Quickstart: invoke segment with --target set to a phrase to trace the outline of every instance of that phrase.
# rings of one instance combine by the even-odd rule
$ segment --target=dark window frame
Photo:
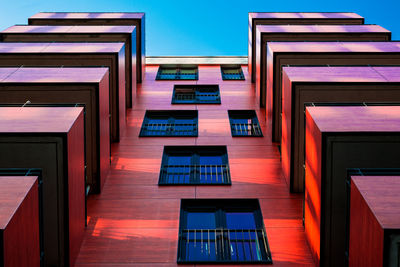
[[[226,146],[164,146],[164,148],[160,170],[158,184],[164,186],[175,185],[231,185],[231,180],[228,155]],[[222,164],[200,164],[200,155],[207,155],[212,156],[216,155],[221,157]],[[180,155],[190,157],[190,165],[182,164],[177,164],[170,165],[168,162],[170,157],[178,156]],[[174,181],[170,181],[172,175]],[[206,181],[211,180],[210,183]],[[203,179],[207,180],[202,182]]]
[[[175,84],[173,91],[171,104],[221,104],[221,96],[219,86],[218,84],[207,84],[209,85],[201,84]],[[211,98],[205,100],[200,98],[206,96]],[[185,94],[189,96],[185,98]]]
[[[178,244],[177,261],[178,264],[272,264],[272,260],[261,210],[258,199],[181,199],[181,205]],[[255,226],[255,229],[229,229],[227,226],[227,218],[226,214],[230,212],[236,212],[253,213]],[[196,212],[209,212],[215,214],[215,229],[196,229],[191,229],[188,225],[187,218],[189,213],[194,213]],[[190,252],[186,250],[190,242],[200,245],[207,242],[209,245],[211,241],[215,243],[213,250],[215,253],[215,259],[209,260],[194,260],[186,259]],[[248,231],[250,239],[253,240],[250,234],[250,230],[256,236],[254,245],[257,251],[252,251],[253,246],[248,246],[252,260],[238,260],[238,253],[239,249],[237,245],[239,241],[244,245],[247,233],[244,230]],[[228,259],[233,256],[233,252],[228,253],[229,247],[232,252],[232,243],[234,244],[236,259]],[[236,237],[238,233],[243,233],[242,239],[238,238],[232,242],[231,241],[234,232]],[[201,237],[207,238],[207,240],[191,238],[187,239],[188,235],[196,236],[197,238],[199,233]],[[212,246],[204,246],[205,251],[211,253]],[[253,260],[253,254],[256,254],[261,260]],[[214,230],[214,235],[210,237],[210,230]],[[243,245],[240,249],[245,249]]]
[[[198,110],[146,110],[139,135],[139,137],[198,137]],[[186,126],[190,127],[189,123],[180,124],[174,123],[180,119],[194,120],[192,125],[194,131],[176,131],[176,126]],[[166,124],[161,123],[156,125],[148,123],[153,119],[157,119],[158,118],[163,118],[168,120],[168,123]],[[153,134],[147,132],[165,132],[165,134]],[[177,134],[180,132],[191,132],[191,134],[183,135],[185,134]],[[147,128],[152,127],[152,130]],[[165,129],[165,131],[162,130]]]
[[[231,133],[232,137],[263,137],[263,135],[259,121],[256,113],[255,110],[228,110],[228,114],[230,123]],[[243,117],[243,119],[253,120],[252,121],[252,123],[247,125],[239,123],[235,123],[234,119],[239,119],[239,117]],[[248,133],[250,130],[251,134],[238,134],[238,132]]]
[[[198,80],[199,74],[197,65],[177,65],[165,64],[159,66],[156,77],[155,81],[162,80]],[[181,71],[185,71],[183,70],[194,70],[193,74],[186,74]],[[167,74],[161,73],[166,70],[171,70],[171,74]],[[188,78],[189,75],[190,75],[194,76],[192,78]],[[170,76],[172,77],[166,77],[168,76],[166,75]]]
[[[241,81],[245,80],[245,78],[241,65],[237,64],[227,64],[225,65],[220,65],[222,80],[228,80],[235,81],[233,80]],[[230,73],[226,73],[227,70],[237,70],[237,73],[234,74]]]

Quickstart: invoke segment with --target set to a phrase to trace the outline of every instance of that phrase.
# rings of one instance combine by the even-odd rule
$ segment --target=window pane
[[[215,261],[218,256],[218,251],[214,248],[216,248],[217,242],[215,238],[216,231],[212,230],[200,231],[189,230],[191,231],[185,231],[184,234],[186,241],[184,245],[185,247],[185,256],[186,260],[191,261]]]
[[[160,73],[164,75],[171,74],[171,75],[175,75],[177,72],[175,68],[161,68],[161,69]]]
[[[256,227],[254,215],[252,212],[227,212],[226,214],[226,218],[227,228],[230,229],[256,229]]]
[[[216,224],[215,213],[213,212],[188,212],[187,215],[187,225],[186,229],[214,229],[216,228]]]
[[[178,124],[193,124],[195,123],[194,120],[195,119],[175,119],[175,123]]]
[[[168,156],[168,165],[190,165],[191,163],[191,156]]]
[[[181,68],[180,73],[185,74],[193,74],[193,76],[196,72],[196,70],[194,69],[182,69]]]
[[[238,119],[234,118],[233,120],[232,118],[232,123],[239,124],[250,124],[254,123],[252,121],[252,119],[242,118],[243,119]]]
[[[219,156],[208,156],[200,155],[200,165],[219,165],[223,164],[222,157],[218,155]]]
[[[163,119],[153,119],[149,118],[147,122],[149,124],[166,124],[168,123],[168,119],[167,118]]]

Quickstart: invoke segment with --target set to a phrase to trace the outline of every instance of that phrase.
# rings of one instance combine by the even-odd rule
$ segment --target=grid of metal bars
[[[173,104],[220,104],[221,102],[220,94],[218,85],[210,85],[206,86],[202,85],[175,85],[174,90],[172,101]]]
[[[193,123],[191,124],[185,123],[179,124],[181,123],[172,123],[174,124],[166,123],[145,123],[142,127],[142,132],[144,132],[140,135],[153,136],[192,136],[196,134],[197,132],[197,124]]]
[[[198,71],[197,67],[170,67],[160,66],[157,73],[156,80],[198,80]]]
[[[198,115],[197,111],[191,110],[178,110],[180,111],[172,110],[167,110],[163,111],[146,111],[145,117],[143,122],[139,136],[166,137],[170,137],[174,136],[185,137],[183,136],[192,137],[198,135]]]
[[[141,132],[140,136],[196,136],[197,134],[197,124],[193,123],[194,124],[181,123],[183,124],[177,123],[172,123],[174,124],[166,123],[144,123],[142,126]]]
[[[231,182],[229,167],[226,163],[221,165],[165,165],[161,167],[159,184],[164,185],[175,184],[230,184]]]
[[[262,136],[262,132],[260,127],[258,123],[252,123],[250,119],[249,123],[231,123],[231,128],[233,137],[234,136]]]
[[[222,79],[225,80],[245,80],[245,77],[243,73],[242,69],[240,65],[225,65],[227,66],[221,65],[221,69]]]
[[[257,116],[254,110],[230,110],[228,112],[230,121],[231,129],[232,136],[237,137],[261,137],[263,136],[261,128],[258,121]]]
[[[271,259],[268,250],[268,244],[265,231],[262,229],[181,229],[179,236],[180,248],[178,261],[183,262],[234,262],[238,263],[242,262],[247,263],[270,263]]]

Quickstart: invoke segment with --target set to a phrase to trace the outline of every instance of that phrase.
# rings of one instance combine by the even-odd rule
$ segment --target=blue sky
[[[146,12],[146,51],[149,56],[188,56],[247,55],[248,21],[248,12],[252,11],[277,12],[355,12],[365,17],[368,24],[378,24],[393,32],[393,40],[400,40],[400,0],[331,0],[326,1],[306,0],[302,1],[296,0],[277,0],[273,1],[267,0],[261,1],[215,0],[187,1],[179,0],[107,0],[1,0],[0,19],[0,29],[2,30],[14,24],[26,24],[28,17],[40,11],[115,11]]]

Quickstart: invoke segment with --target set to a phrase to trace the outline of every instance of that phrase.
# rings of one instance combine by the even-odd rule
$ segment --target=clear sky
[[[146,54],[152,56],[186,56],[247,55],[248,27],[248,12],[333,12],[355,12],[366,18],[366,24],[378,24],[391,31],[393,40],[400,40],[400,0],[277,0],[273,1],[269,0],[203,0],[199,1],[187,0],[107,0],[0,0],[0,29],[2,30],[14,24],[26,24],[28,17],[40,11],[89,11],[98,12],[105,11],[146,12]]]

